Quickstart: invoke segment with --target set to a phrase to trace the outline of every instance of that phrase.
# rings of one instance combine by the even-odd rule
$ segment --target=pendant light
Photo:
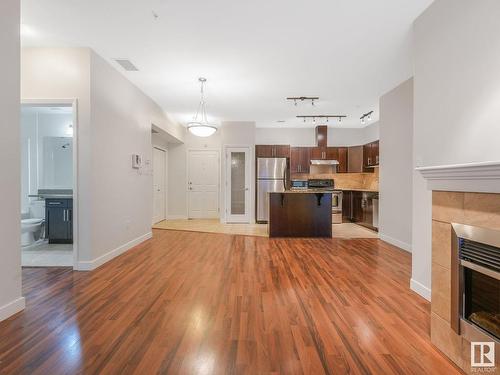
[[[187,127],[189,132],[196,136],[203,137],[208,137],[212,135],[217,131],[217,127],[214,125],[209,123],[207,118],[205,105],[204,92],[204,86],[207,80],[202,77],[198,79],[201,85],[201,97],[198,109],[195,117],[192,122],[188,123]]]

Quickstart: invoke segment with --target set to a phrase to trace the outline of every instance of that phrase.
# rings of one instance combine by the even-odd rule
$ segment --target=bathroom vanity
[[[46,236],[51,244],[60,243],[73,243],[73,198],[45,198],[46,222]]]

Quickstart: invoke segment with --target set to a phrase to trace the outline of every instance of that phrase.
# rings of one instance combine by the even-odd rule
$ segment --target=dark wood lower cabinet
[[[269,236],[272,237],[332,237],[332,193],[301,193],[293,192],[291,193],[270,193]]]
[[[73,215],[72,208],[73,208],[72,199],[46,199],[45,206],[46,204],[46,236],[50,243],[73,243],[73,224],[72,219]]]

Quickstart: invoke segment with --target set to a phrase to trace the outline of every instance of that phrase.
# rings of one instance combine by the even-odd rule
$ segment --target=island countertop
[[[320,194],[318,193],[325,194],[330,194],[333,192],[319,189],[297,189],[295,190],[286,190],[282,192],[270,192],[270,194],[297,194],[301,193],[306,194]]]

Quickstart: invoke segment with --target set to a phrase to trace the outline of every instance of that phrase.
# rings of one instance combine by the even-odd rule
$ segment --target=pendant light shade
[[[214,125],[209,123],[207,118],[205,105],[204,92],[204,85],[207,79],[200,77],[199,81],[201,85],[201,97],[199,107],[194,120],[187,125],[188,131],[194,135],[200,137],[208,137],[212,135],[217,131],[217,127]]]
[[[201,137],[208,137],[212,135],[217,131],[217,127],[213,125],[200,123],[198,122],[192,122],[188,123],[188,129],[193,135]]]

